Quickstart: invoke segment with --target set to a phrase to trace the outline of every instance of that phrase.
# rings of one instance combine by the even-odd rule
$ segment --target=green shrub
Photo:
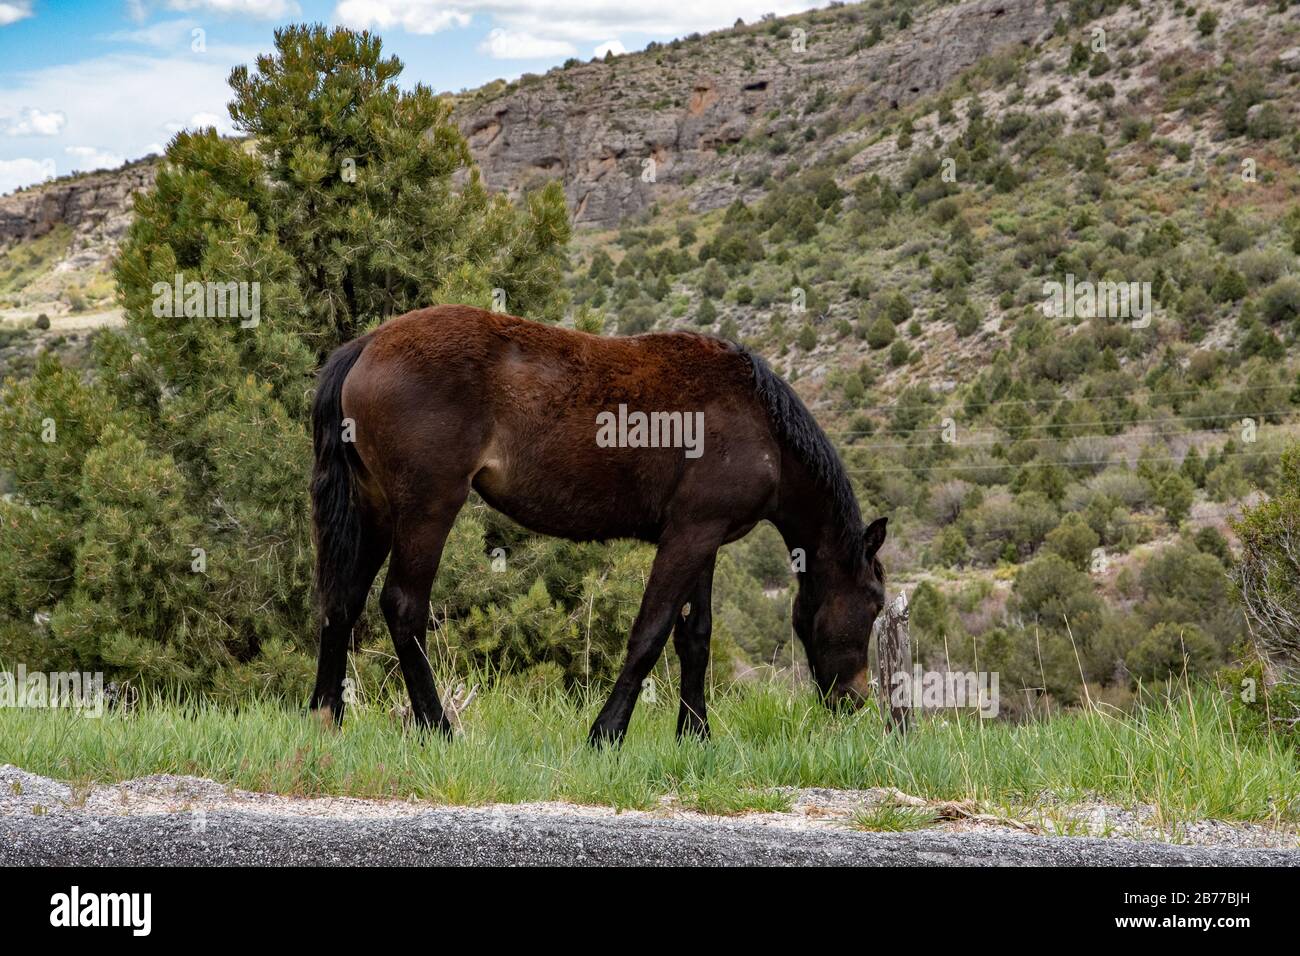
[[[1045,537],[1043,548],[1048,552],[1059,555],[1076,568],[1083,571],[1089,570],[1093,551],[1100,543],[1100,537],[1077,512],[1070,512],[1065,515],[1059,525]]]
[[[1139,575],[1139,583],[1144,596],[1138,608],[1139,615],[1150,627],[1161,622],[1195,623],[1211,631],[1217,630],[1222,613],[1231,611],[1224,565],[1212,554],[1202,552],[1188,541],[1181,541],[1160,550],[1145,562]],[[1227,639],[1232,629],[1223,635]]]
[[[955,637],[959,627],[943,593],[930,582],[924,581],[916,586],[909,598],[910,622],[922,644],[929,638],[941,647],[944,636]]]
[[[883,314],[895,327],[907,321],[913,315],[913,307],[909,299],[899,291],[894,291],[885,298],[882,304]]]
[[[703,298],[695,314],[695,321],[697,325],[704,326],[710,326],[716,321],[717,315],[717,310],[710,298]]]
[[[961,337],[966,337],[979,330],[980,318],[973,306],[966,304],[958,312],[955,328],[957,335]]]
[[[1165,511],[1170,523],[1176,526],[1186,518],[1193,502],[1195,489],[1191,482],[1179,473],[1171,472],[1160,480],[1156,487],[1155,500]]]
[[[1088,64],[1090,57],[1089,51],[1086,45],[1081,41],[1076,41],[1071,49],[1071,53],[1068,64],[1068,68],[1070,72],[1074,72]]]
[[[1290,276],[1280,279],[1268,288],[1263,295],[1262,308],[1264,317],[1270,322],[1276,324],[1295,321],[1300,315],[1300,279]]]
[[[1214,641],[1195,625],[1162,622],[1153,627],[1126,656],[1125,662],[1134,677],[1148,681],[1160,681],[1180,678],[1185,674],[1193,676],[1209,671],[1218,658],[1218,650]]]
[[[711,259],[706,264],[700,280],[700,290],[707,297],[717,299],[725,295],[728,285],[726,274],[716,260]]]
[[[934,556],[936,561],[942,565],[951,567],[961,565],[967,560],[968,552],[968,544],[958,525],[948,525],[940,530],[936,538],[934,546]]]
[[[1212,290],[1214,300],[1221,303],[1239,301],[1249,292],[1244,275],[1230,267],[1219,272]]]
[[[1286,122],[1282,114],[1273,103],[1264,103],[1253,114],[1248,116],[1247,127],[1247,133],[1252,139],[1261,140],[1269,140],[1281,137],[1287,132]]]
[[[1102,620],[1103,606],[1088,575],[1076,568],[1059,555],[1050,553],[1038,556],[1017,573],[1013,586],[1012,606],[1016,612],[1052,630],[1064,632],[1067,626],[1077,640],[1085,640],[1097,630]]]
[[[868,328],[866,334],[866,340],[869,346],[874,349],[880,349],[884,348],[894,341],[896,336],[896,327],[886,316],[880,315]]]

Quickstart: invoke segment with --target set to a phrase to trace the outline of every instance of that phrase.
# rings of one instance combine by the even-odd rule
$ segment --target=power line
[[[1062,396],[1055,398],[1033,399],[1000,399],[982,403],[956,402],[964,408],[988,408],[1014,406],[1105,401],[1114,399],[1114,396],[1084,396],[1076,397]],[[1275,385],[1240,386],[1230,390],[1221,391],[1209,388],[1164,391],[1153,393],[1152,397],[1188,395],[1233,395],[1256,391],[1281,391],[1289,393],[1295,386],[1288,384],[1273,384]],[[893,404],[870,406],[862,406],[856,410],[871,411],[929,410],[951,403],[937,402],[933,404],[900,405]]]
[[[847,473],[866,475],[888,473],[905,473],[912,474],[942,471],[956,471],[1016,469],[1030,467],[1067,467],[1093,465],[1105,466],[1122,464],[1135,465],[1145,462],[1180,462],[1184,459],[1179,456],[1152,456],[1136,459],[1113,458],[1101,459],[1054,461],[1032,461],[1017,465],[1010,462],[940,466],[898,467],[871,469],[846,469]],[[1223,452],[1218,455],[1219,460],[1244,457],[1280,457],[1281,452]]]
[[[1244,514],[1246,510],[1255,506],[1242,503],[1238,505],[1225,505],[1212,508],[1191,508],[1188,516],[1198,519],[1230,517],[1236,517]],[[1111,526],[1136,525],[1140,523],[1137,519],[1138,516],[1149,517],[1159,521],[1159,516],[1153,512],[1131,511],[1117,519],[1108,515],[1105,520]],[[955,518],[944,523],[944,527],[955,524],[960,518]]]
[[[963,439],[948,443],[939,443],[945,447],[961,448],[966,447],[989,447],[1012,443],[1019,445],[1052,443],[1065,444],[1079,440],[1095,438],[1116,441],[1133,438],[1183,437],[1213,436],[1222,434],[1226,429],[1199,429],[1191,431],[1123,432],[1114,435],[1100,434],[1082,434],[1063,437],[1049,437],[1013,439],[1001,438],[985,441]],[[912,442],[884,443],[873,442],[849,447],[866,450],[892,449],[923,450],[935,447],[934,443]],[[1300,422],[1268,426],[1268,434],[1272,435],[1284,430],[1287,435],[1294,434],[1293,429],[1300,427]]]
[[[1240,412],[1193,416],[1172,416],[1144,419],[1122,419],[1080,422],[1045,423],[994,428],[988,427],[970,430],[977,433],[998,431],[1015,432],[1065,428],[1093,428],[1110,425],[1160,424],[1193,421],[1209,421],[1238,416],[1251,417]],[[826,431],[826,435],[860,435],[868,437],[875,431],[849,430]],[[912,428],[910,432],[935,431],[944,431],[948,426],[941,425]],[[1264,424],[1261,414],[1261,420],[1256,424]]]

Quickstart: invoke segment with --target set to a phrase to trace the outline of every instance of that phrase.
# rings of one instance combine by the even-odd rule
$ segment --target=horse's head
[[[876,556],[885,539],[887,519],[882,517],[867,526],[861,536],[861,560],[827,562],[811,570],[795,601],[793,619],[794,629],[804,646],[814,679],[828,706],[846,705],[852,708],[860,706],[869,695],[868,650],[873,625],[885,602],[884,572]]]

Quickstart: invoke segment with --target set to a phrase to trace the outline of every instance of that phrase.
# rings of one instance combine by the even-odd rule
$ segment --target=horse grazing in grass
[[[860,704],[868,690],[868,640],[884,601],[883,572],[876,555],[886,536],[885,517],[864,526],[851,484],[832,445],[793,390],[755,354],[723,340],[685,332],[606,338],[455,304],[406,313],[334,351],[321,371],[313,408],[314,470],[311,487],[322,620],[318,674],[311,705],[340,721],[349,636],[380,566],[390,558],[380,602],[407,685],[415,723],[450,732],[425,651],[430,591],[447,535],[472,488],[496,509],[532,531],[579,541],[633,538],[658,545],[621,674],[589,734],[593,743],[622,741],[641,687],[672,633],[682,668],[677,734],[708,735],[704,692],[711,630],[711,589],[717,550],[766,519],[775,525],[802,567],[792,622],[826,703]]]

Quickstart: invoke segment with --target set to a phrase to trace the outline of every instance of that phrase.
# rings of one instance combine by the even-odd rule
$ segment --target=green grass
[[[668,794],[687,806],[715,813],[786,809],[791,787],[863,788],[887,785],[926,798],[1024,807],[1096,796],[1122,805],[1153,804],[1162,819],[1294,820],[1300,803],[1300,764],[1293,740],[1241,728],[1226,702],[1210,688],[1193,689],[1123,717],[1093,708],[1023,725],[938,716],[920,719],[907,739],[885,734],[872,708],[852,716],[827,714],[812,695],[774,684],[744,686],[713,696],[711,743],[674,740],[676,705],[664,691],[658,704],[639,706],[622,750],[592,751],[584,738],[600,701],[575,702],[561,693],[500,684],[478,695],[455,742],[405,733],[383,705],[353,707],[341,732],[323,726],[298,708],[257,700],[237,709],[147,701],[130,714],[111,712],[96,721],[65,711],[0,709],[0,762],[77,783],[111,782],[154,773],[199,774],[240,788],[286,794],[413,798],[456,804],[558,800],[646,809]],[[864,824],[902,826],[914,820],[872,818]]]
[[[60,224],[42,237],[16,246],[0,255],[0,294],[15,294],[46,272],[66,254],[72,240],[72,229],[65,224]]]
[[[888,804],[884,804],[853,813],[850,824],[853,828],[873,832],[901,832],[925,828],[933,825],[939,821],[934,813],[923,808],[899,806]]]

